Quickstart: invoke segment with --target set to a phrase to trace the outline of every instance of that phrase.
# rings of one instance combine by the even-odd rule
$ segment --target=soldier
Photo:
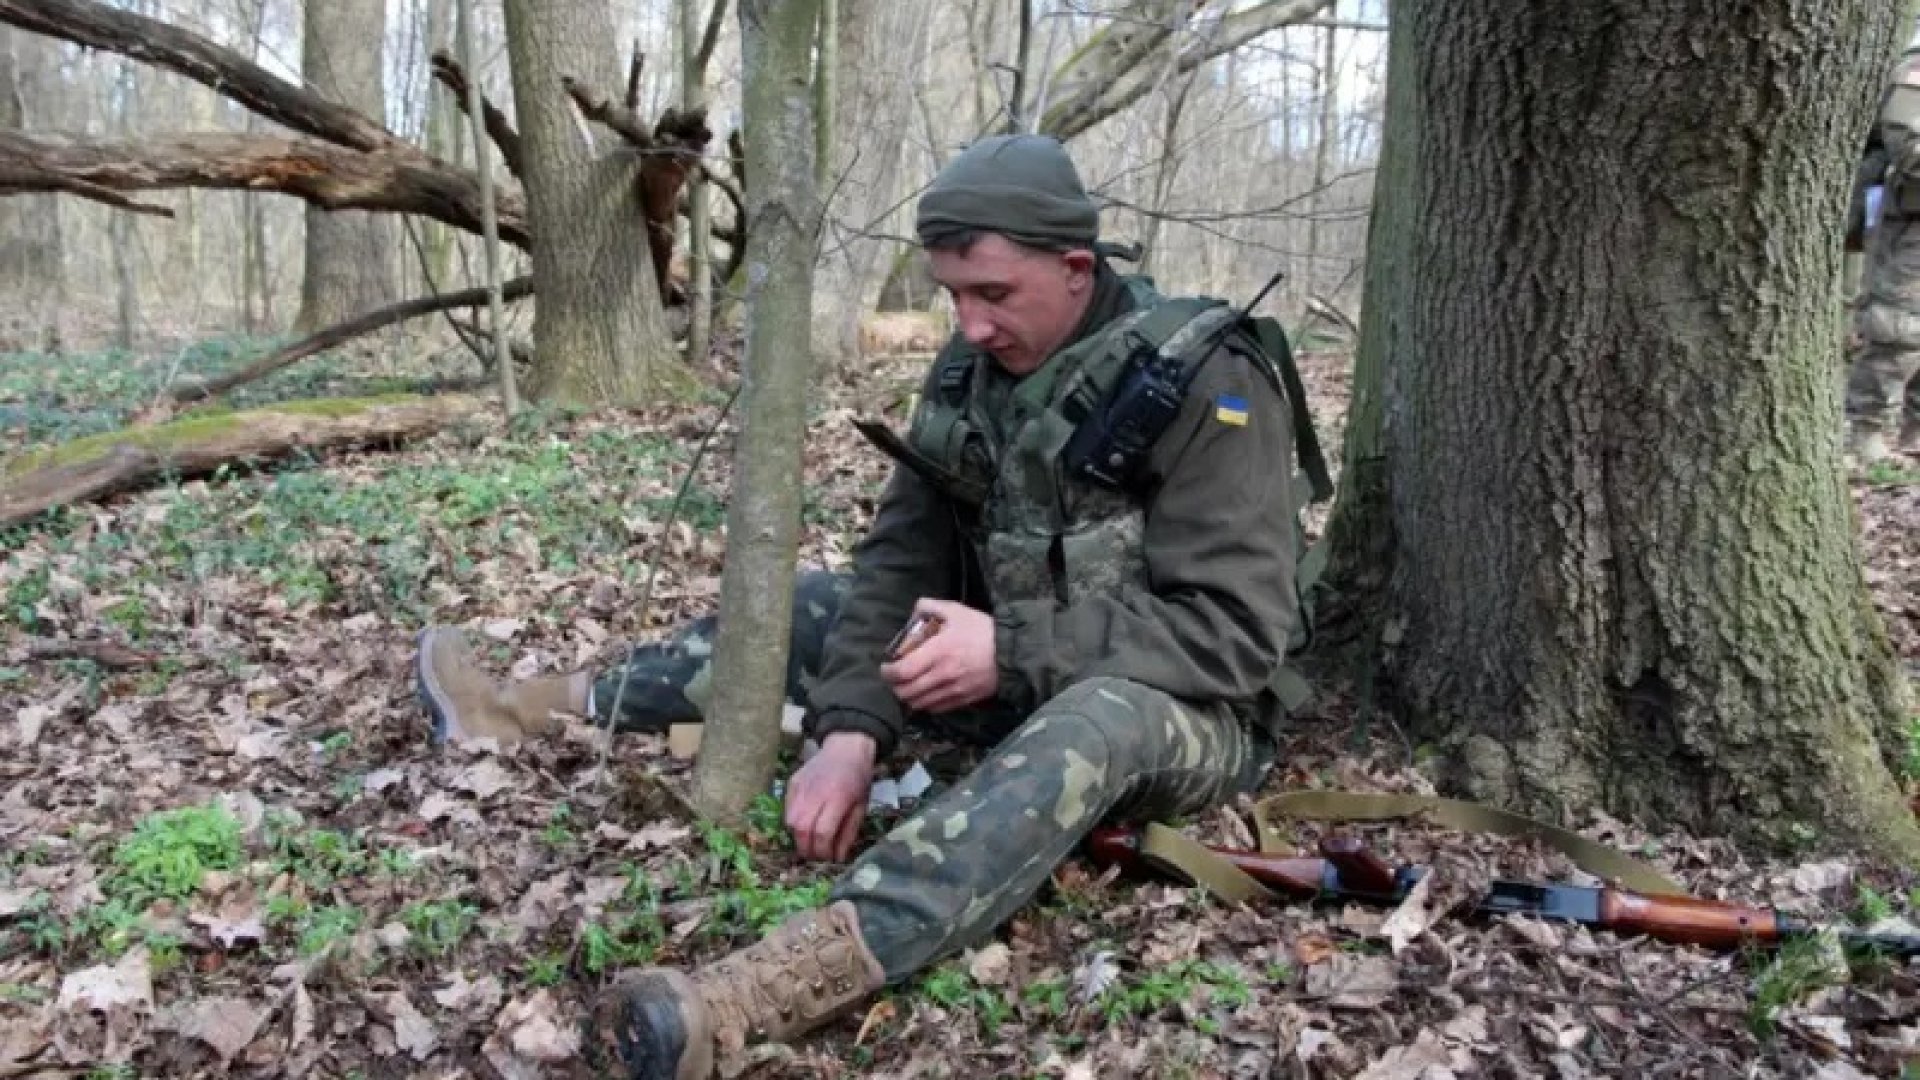
[[[998,136],[975,143],[940,172],[917,206],[916,232],[956,310],[958,331],[933,364],[905,440],[873,428],[867,434],[897,460],[807,692],[808,727],[822,747],[789,781],[784,818],[803,857],[841,862],[851,855],[876,765],[893,750],[908,719],[936,718],[993,748],[974,771],[912,814],[838,876],[826,907],[795,916],[762,941],[695,971],[656,968],[622,974],[591,1010],[591,1053],[613,1057],[634,1078],[703,1078],[754,1040],[787,1040],[849,1011],[868,995],[984,938],[1029,900],[1092,826],[1109,817],[1140,821],[1194,814],[1257,785],[1273,755],[1273,730],[1285,714],[1275,685],[1303,623],[1296,583],[1296,482],[1286,461],[1309,421],[1277,328],[1203,302],[1167,299],[1114,273],[1100,253],[1097,210],[1060,143],[1040,136]],[[891,638],[916,612],[940,615],[943,628],[902,659],[886,660]],[[589,695],[577,677],[558,708],[586,709]],[[590,695],[596,710],[614,681],[603,680]],[[1301,461],[1318,463],[1317,449],[1301,440]],[[423,648],[423,686],[437,661]],[[1324,495],[1324,470],[1308,469]]]
[[[1866,161],[1886,161],[1878,220],[1867,237],[1865,295],[1856,320],[1857,347],[1846,390],[1850,453],[1863,466],[1890,455],[1895,450],[1920,451],[1920,39],[1918,35],[1901,57],[1883,97]],[[1857,183],[1856,202],[1863,204]]]

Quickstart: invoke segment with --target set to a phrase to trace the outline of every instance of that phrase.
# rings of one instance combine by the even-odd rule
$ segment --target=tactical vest
[[[1108,401],[1135,364],[1148,353],[1181,372],[1183,390],[1213,353],[1216,339],[1240,334],[1241,349],[1292,408],[1302,475],[1296,480],[1297,507],[1330,496],[1331,488],[1307,411],[1304,392],[1279,325],[1271,319],[1252,320],[1218,300],[1162,297],[1141,279],[1128,278],[1136,307],[1055,355],[1031,375],[1010,384],[990,370],[991,356],[955,337],[937,359],[929,395],[915,408],[905,447],[886,448],[940,487],[962,510],[962,524],[980,561],[992,604],[1043,599],[1066,605],[1086,596],[1146,585],[1144,493],[1096,485],[1067,474],[1061,455],[1077,428]],[[1309,643],[1312,581],[1324,557],[1304,553],[1300,561],[1301,620],[1287,651],[1296,653]],[[1298,705],[1297,676],[1280,693],[1292,708]]]

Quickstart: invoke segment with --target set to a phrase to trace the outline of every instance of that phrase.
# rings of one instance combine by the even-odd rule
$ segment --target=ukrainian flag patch
[[[1223,393],[1216,396],[1215,407],[1215,417],[1217,421],[1233,426],[1246,426],[1249,417],[1247,401],[1242,397]]]

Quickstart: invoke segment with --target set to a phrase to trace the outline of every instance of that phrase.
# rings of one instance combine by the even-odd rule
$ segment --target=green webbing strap
[[[1165,825],[1154,823],[1147,826],[1141,839],[1140,854],[1143,859],[1163,870],[1184,878],[1233,904],[1274,897],[1270,889],[1198,842]]]
[[[1261,799],[1254,812],[1262,852],[1280,850],[1268,816],[1347,822],[1389,821],[1423,815],[1439,825],[1462,831],[1535,839],[1559,851],[1586,872],[1638,893],[1657,896],[1684,896],[1686,891],[1649,866],[1613,848],[1568,831],[1514,813],[1459,800],[1409,794],[1296,791]],[[1148,826],[1142,845],[1142,855],[1172,869],[1222,897],[1237,902],[1272,893],[1216,853],[1164,826]]]
[[[1332,496],[1334,488],[1313,423],[1303,382],[1293,358],[1282,327],[1272,318],[1263,317],[1250,320],[1260,347],[1277,368],[1291,408],[1299,463],[1310,483],[1311,502],[1320,502]]]

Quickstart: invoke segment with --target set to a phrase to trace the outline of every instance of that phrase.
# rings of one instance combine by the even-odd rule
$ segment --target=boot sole
[[[625,973],[612,988],[609,1002],[596,1025],[608,1039],[628,1080],[706,1080],[713,1075],[714,1059],[712,1037],[699,990],[684,973],[663,969]],[[694,1011],[692,1018],[682,1013],[683,1008]]]
[[[452,727],[450,702],[434,676],[429,661],[432,630],[423,630],[416,636],[416,695],[431,720],[433,745],[443,745],[447,740]]]

